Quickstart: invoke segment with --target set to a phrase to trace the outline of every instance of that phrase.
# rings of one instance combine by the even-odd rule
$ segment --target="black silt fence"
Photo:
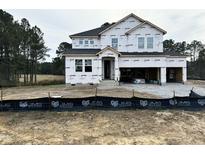
[[[65,111],[93,109],[149,109],[182,109],[186,108],[193,109],[201,109],[205,108],[205,97],[202,96],[198,97],[175,97],[167,99],[154,99],[140,98],[136,97],[128,98],[108,97],[96,96],[96,97],[74,98],[41,98],[35,99],[13,100],[3,100],[0,104],[0,111],[56,111]]]

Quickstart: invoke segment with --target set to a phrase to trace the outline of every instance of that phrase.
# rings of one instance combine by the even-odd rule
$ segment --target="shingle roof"
[[[104,31],[106,29],[114,24],[115,23],[110,23],[112,24],[105,25],[97,28],[82,32],[71,35],[70,34],[71,39],[72,37],[81,36],[98,36],[100,32]]]
[[[178,52],[120,52],[122,56],[123,55],[132,55],[147,56],[145,55],[152,56],[164,56],[162,55],[166,56],[164,55],[173,56],[185,56],[185,55]],[[64,54],[94,54],[94,55],[101,51],[101,49],[69,49],[65,51]]]
[[[102,50],[100,49],[69,49],[65,51],[64,54],[96,54]]]
[[[157,55],[161,56],[165,55],[172,56],[186,56],[178,52],[119,52],[123,55],[140,55],[138,56],[142,55],[141,56],[145,55],[149,55],[152,56],[150,55],[156,56],[154,55],[158,56]]]
[[[167,32],[159,27],[150,22],[139,17],[132,13],[123,18],[118,21],[117,22],[102,26],[97,28],[82,32],[71,35],[70,34],[71,39],[73,37],[77,37],[90,36],[95,37],[101,35],[101,33],[103,33],[113,27],[117,25],[122,21],[130,17],[133,17],[142,22],[143,23],[140,24],[128,31],[128,32],[134,30],[143,24],[145,24],[145,23],[150,25],[163,32],[163,34],[166,34]]]

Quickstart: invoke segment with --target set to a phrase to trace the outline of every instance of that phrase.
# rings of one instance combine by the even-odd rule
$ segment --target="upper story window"
[[[94,43],[94,41],[92,40],[90,40],[90,44],[93,45]]]
[[[147,37],[147,48],[149,49],[153,49],[153,37]]]
[[[140,49],[144,49],[144,37],[138,37],[138,48]]]
[[[85,45],[88,45],[88,40],[85,40]]]
[[[112,38],[112,48],[113,48],[117,49],[118,45],[118,39],[116,38]]]
[[[83,40],[79,40],[79,44],[82,45],[83,44]]]
[[[85,72],[92,72],[92,60],[90,59],[86,59],[85,62]]]
[[[82,72],[83,67],[83,63],[82,59],[76,59],[75,62],[75,71],[78,72]]]

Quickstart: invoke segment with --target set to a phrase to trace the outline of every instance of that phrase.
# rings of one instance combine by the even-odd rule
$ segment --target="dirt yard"
[[[96,90],[96,85],[91,85],[71,86],[67,86],[65,84],[61,85],[57,85],[41,86],[30,86],[22,87],[4,88],[3,91],[3,98],[4,100],[11,99],[20,99],[33,98],[48,97],[48,95],[49,91],[51,96],[61,96],[65,98],[87,97],[91,96],[95,96]],[[97,91],[97,95],[100,96],[104,96],[123,97],[130,97],[134,96],[132,90],[126,89],[122,87],[112,87],[114,88],[104,89],[98,88]],[[135,96],[149,98],[159,98],[161,97],[157,96],[143,92],[139,92],[135,91]]]
[[[0,112],[0,144],[205,144],[205,111],[196,112],[184,111],[180,110],[176,111],[172,110],[165,110],[161,111],[157,110],[125,110],[117,111],[89,110],[91,111],[77,112]]]
[[[88,110],[81,112],[74,111],[66,112],[18,112],[0,112],[0,144],[205,144],[205,111],[194,111],[172,110],[117,110],[113,111],[103,110]],[[3,89],[4,97],[3,99],[19,99],[28,98],[47,97],[49,91],[53,97],[53,95],[60,95],[64,97],[77,97],[94,96],[96,91],[96,86],[77,86],[53,85],[51,86],[19,87]],[[129,97],[133,96],[132,89],[120,87],[108,88],[102,87],[97,90],[97,94],[103,96]],[[141,97],[158,98],[160,96],[149,93],[142,92],[135,90],[135,96]],[[161,90],[158,87],[157,90]]]

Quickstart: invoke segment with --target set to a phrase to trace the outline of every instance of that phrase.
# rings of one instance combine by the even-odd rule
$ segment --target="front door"
[[[111,79],[111,61],[109,60],[104,60],[104,79]]]

